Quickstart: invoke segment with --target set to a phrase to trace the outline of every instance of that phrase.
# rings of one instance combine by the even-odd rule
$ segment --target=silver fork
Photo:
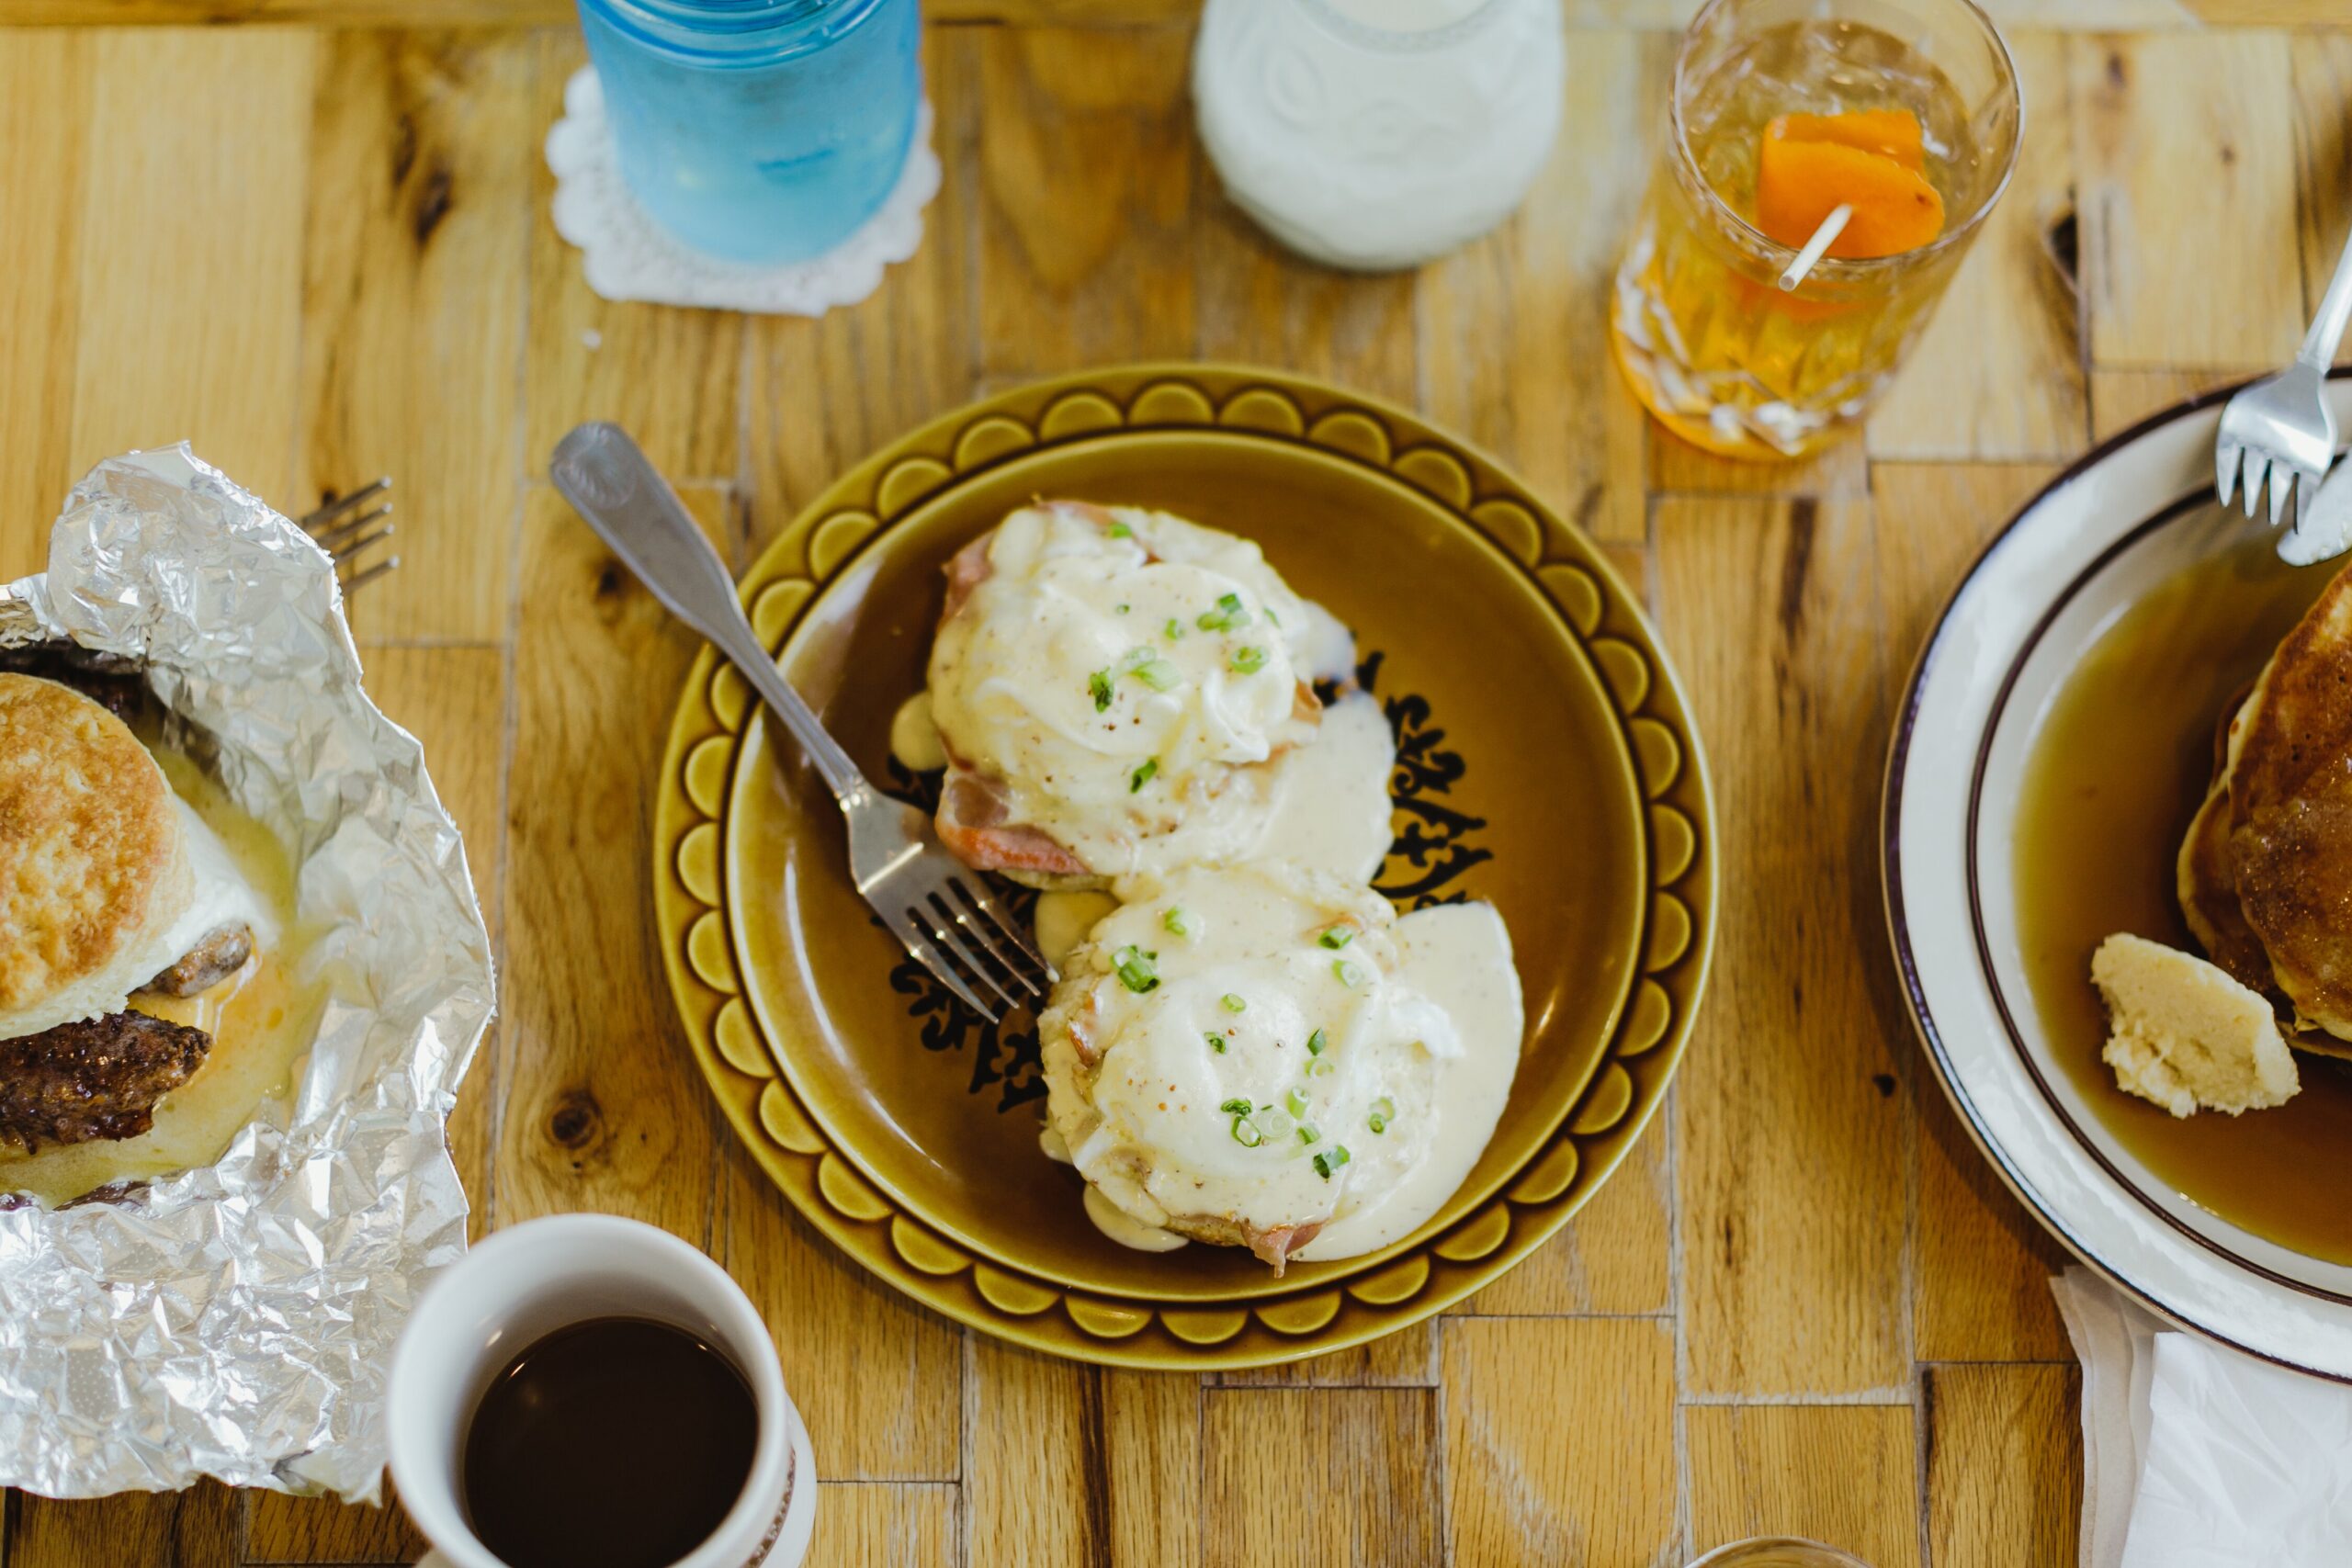
[[[548,470],[554,486],[656,597],[735,665],[794,736],[835,795],[846,821],[852,882],[905,950],[956,995],[993,1023],[1005,1008],[1042,996],[1050,972],[1027,937],[1006,917],[985,881],[939,845],[922,811],[876,791],[788,682],[748,622],[728,568],[668,485],[623,429],[599,421],[576,427],[558,445]]]
[[[346,571],[360,553],[394,536],[394,525],[386,520],[393,511],[390,501],[369,505],[391,488],[391,479],[385,477],[327,503],[299,520],[298,525],[331,555],[346,594],[398,568],[401,559],[397,554]]]
[[[2306,500],[2324,477],[2335,454],[2336,423],[2324,389],[2327,369],[2352,314],[2352,235],[2346,244],[2294,362],[2280,374],[2243,389],[2225,405],[2215,450],[2217,492],[2224,507],[2242,480],[2245,513],[2255,518],[2267,482],[2269,491],[2268,519],[2274,528],[2281,523],[2300,483]]]

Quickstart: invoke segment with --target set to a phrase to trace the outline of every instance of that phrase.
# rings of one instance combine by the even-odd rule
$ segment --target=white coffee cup
[[[390,1470],[401,1501],[435,1550],[419,1568],[504,1568],[468,1523],[461,1497],[461,1454],[469,1425],[491,1381],[517,1355],[560,1327],[599,1317],[633,1316],[673,1325],[702,1338],[728,1358],[750,1382],[758,1413],[758,1438],[745,1489],[714,1533],[673,1568],[797,1568],[807,1551],[819,1490],[808,1437],[786,1391],[773,1340],[757,1310],[728,1274],[703,1253],[665,1231],[615,1216],[579,1214],[537,1219],[494,1234],[432,1282],[399,1341],[390,1373],[389,1409]]]

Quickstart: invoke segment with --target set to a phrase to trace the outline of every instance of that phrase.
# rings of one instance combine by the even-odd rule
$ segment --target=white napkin
[[[2052,1292],[2081,1363],[2085,1483],[2079,1564],[2085,1568],[2338,1568],[2352,1562],[2352,1388],[2287,1371],[2172,1328],[2120,1294],[2089,1270],[2078,1267],[2052,1280]]]

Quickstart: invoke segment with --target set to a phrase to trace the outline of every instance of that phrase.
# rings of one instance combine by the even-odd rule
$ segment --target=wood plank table
[[[481,1230],[561,1210],[615,1211],[670,1227],[721,1258],[771,1316],[825,1477],[814,1564],[1667,1563],[1767,1529],[1821,1536],[1889,1568],[2072,1563],[2080,1483],[2074,1367],[2043,1284],[2061,1255],[2000,1188],[1928,1075],[1896,996],[1881,925],[1873,822],[1890,712],[1931,615],[1974,547],[2022,496],[2095,438],[2188,391],[2283,359],[2352,217],[2352,32],[2341,0],[2012,0],[2005,6],[2030,108],[2021,170],[1908,374],[1862,440],[1795,468],[1725,465],[1647,427],[1608,362],[1604,294],[1642,179],[1679,17],[1674,0],[1571,0],[1567,128],[1527,208],[1501,231],[1410,276],[1344,278],[1286,259],[1226,204],[1195,141],[1186,91],[1189,0],[931,0],[928,69],[948,175],[922,251],[863,306],[814,322],[605,304],[551,228],[538,144],[582,48],[560,0],[6,0],[0,78],[0,573],[31,570],[66,488],[100,456],[179,438],[290,512],[383,471],[397,475],[404,568],[356,603],[372,691],[420,736],[464,829],[501,956],[504,1003],[451,1133]],[[914,423],[1008,382],[1112,361],[1194,355],[1292,367],[1408,403],[1505,457],[1642,584],[1693,696],[1720,789],[1726,900],[1713,990],[1666,1114],[1578,1222],[1505,1280],[1438,1320],[1364,1348],[1272,1372],[1182,1379],[1076,1367],[1004,1348],[904,1303],[818,1240],[737,1150],[685,1055],[650,936],[647,818],[669,707],[695,646],[604,552],[544,481],[553,441],[583,417],[625,421],[741,564],[839,469]],[[82,1503],[9,1499],[9,1566],[408,1562],[421,1547],[400,1515],[209,1488]],[[2053,264],[2044,235],[2071,212],[2080,277]]]

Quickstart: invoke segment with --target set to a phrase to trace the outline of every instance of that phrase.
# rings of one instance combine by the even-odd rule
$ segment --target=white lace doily
[[[657,226],[638,203],[622,177],[594,68],[583,65],[566,84],[564,117],[548,130],[544,153],[558,183],[552,211],[558,233],[582,252],[585,280],[604,299],[811,316],[863,299],[878,287],[885,266],[911,257],[922,238],[922,211],[940,187],[943,168],[931,142],[933,114],[927,99],[922,104],[906,164],[891,194],[876,215],[831,252],[809,260],[769,267],[731,262],[694,252]]]

